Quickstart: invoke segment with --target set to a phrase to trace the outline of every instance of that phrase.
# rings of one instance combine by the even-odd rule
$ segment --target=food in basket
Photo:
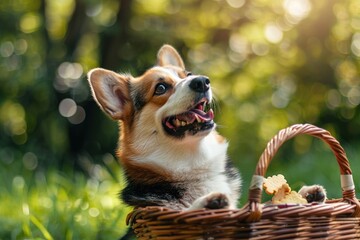
[[[295,191],[286,192],[286,190],[281,189],[273,196],[272,201],[273,204],[284,204],[288,203],[297,204],[306,204],[308,203],[306,199],[301,196],[300,194]]]
[[[282,188],[284,184],[287,184],[287,182],[285,178],[282,174],[277,174],[279,175],[274,175],[265,179],[263,185],[265,190],[267,194],[273,194],[277,192],[278,190]]]
[[[285,178],[282,174],[278,174],[267,178],[264,181],[263,185],[266,192],[266,193],[274,195],[271,202],[274,204],[284,204],[288,203],[297,204],[304,204],[308,203],[308,199],[304,197],[300,194],[295,191],[292,191]],[[304,193],[309,191],[313,189],[304,189],[303,191]]]

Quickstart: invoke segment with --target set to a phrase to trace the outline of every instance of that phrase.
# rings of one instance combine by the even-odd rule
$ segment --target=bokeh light
[[[268,23],[265,28],[265,36],[268,41],[275,44],[280,43],[283,38],[283,34],[282,31],[276,24],[272,23]]]
[[[311,10],[311,4],[309,0],[284,0],[283,5],[284,8],[286,12],[286,18],[290,23],[295,24],[307,17]]]
[[[329,1],[293,0],[272,1],[268,0],[203,0],[195,1],[153,0],[107,0],[103,1],[49,0],[40,1],[17,0],[0,2],[0,160],[2,181],[0,185],[0,211],[6,218],[1,228],[11,227],[4,239],[36,238],[55,239],[61,238],[88,239],[98,233],[107,234],[108,230],[120,232],[117,222],[124,223],[118,213],[124,209],[118,199],[121,171],[114,156],[118,131],[117,125],[104,115],[93,100],[86,78],[87,72],[96,66],[137,76],[155,64],[157,51],[163,43],[173,44],[183,57],[189,71],[209,76],[215,94],[214,109],[219,133],[229,139],[229,155],[240,169],[246,182],[253,171],[253,166],[267,142],[280,129],[295,123],[311,123],[327,129],[346,145],[354,148],[353,155],[358,155],[360,129],[360,0]],[[324,148],[305,137],[287,144],[275,170],[289,172],[296,158],[313,158],[320,162],[325,155],[314,158],[310,152]],[[320,167],[324,174],[302,162],[290,175],[301,179],[298,172],[305,171],[325,183],[337,181],[329,175],[334,171],[327,164]],[[330,195],[335,192],[335,187],[329,186]]]
[[[59,105],[59,111],[61,115],[65,117],[69,117],[73,116],[76,112],[77,110],[77,106],[75,101],[69,98],[66,98],[61,101]]]

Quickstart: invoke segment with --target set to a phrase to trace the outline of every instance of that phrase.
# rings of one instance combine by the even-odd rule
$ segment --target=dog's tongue
[[[214,114],[212,109],[210,109],[207,113],[199,109],[193,109],[189,111],[195,114],[203,121],[209,121],[214,119]]]
[[[185,121],[189,123],[193,123],[194,122],[198,119],[202,121],[203,122],[205,122],[213,120],[214,116],[213,110],[211,108],[207,113],[199,109],[191,109],[193,110],[189,110],[188,112],[177,115],[177,118],[180,120]]]

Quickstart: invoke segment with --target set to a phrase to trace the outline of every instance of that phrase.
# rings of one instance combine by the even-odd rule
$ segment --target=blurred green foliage
[[[0,195],[0,239],[44,239],[48,240],[57,239],[115,239],[124,234],[126,228],[125,219],[130,209],[121,205],[117,197],[122,175],[120,168],[113,157],[109,154],[104,156],[103,165],[87,163],[87,171],[91,174],[91,178],[80,173],[60,172],[53,169],[46,172],[35,172],[28,169],[24,169],[22,165],[28,166],[26,162],[19,161],[7,166],[1,164],[0,172],[1,176]]]
[[[350,149],[356,149],[360,132],[360,67],[360,2],[356,0],[208,0],[179,0],[100,0],[2,0],[0,6],[0,160],[4,175],[1,186],[4,182],[8,191],[1,191],[1,206],[13,206],[12,198],[20,200],[25,197],[23,192],[44,197],[52,204],[49,211],[70,191],[76,191],[72,211],[80,211],[75,198],[82,199],[78,194],[90,194],[91,190],[76,186],[78,175],[93,179],[94,173],[87,168],[90,163],[104,167],[103,158],[115,153],[117,134],[117,126],[102,114],[91,98],[85,77],[88,70],[99,66],[113,70],[140,74],[155,63],[156,52],[162,44],[169,43],[175,46],[183,56],[190,71],[210,76],[216,97],[217,107],[215,112],[220,133],[230,140],[229,155],[237,164],[242,172],[246,188],[257,161],[268,140],[281,129],[295,123],[308,122],[327,129]],[[338,192],[337,181],[329,178],[328,174],[338,177],[335,164],[306,162],[315,151],[328,151],[310,138],[300,137],[284,146],[273,166],[276,172],[288,173],[295,179],[306,182],[305,176],[311,176],[315,182],[323,183],[331,193]],[[49,214],[48,219],[38,216],[19,213],[2,226],[6,226],[19,220],[23,222],[25,218],[48,231],[54,231],[50,226],[59,213],[55,209],[53,215]],[[17,233],[11,233],[15,240],[29,231],[25,224]],[[16,182],[22,182],[22,191],[13,193],[9,190]],[[357,169],[353,168],[356,183],[360,183]],[[81,177],[80,183],[87,187],[87,180]],[[68,233],[70,239],[80,237],[74,233]],[[48,234],[39,227],[43,237]],[[64,180],[49,180],[57,177]],[[359,155],[355,150],[351,156]],[[246,201],[246,190],[242,201]],[[316,157],[323,156],[317,152]]]

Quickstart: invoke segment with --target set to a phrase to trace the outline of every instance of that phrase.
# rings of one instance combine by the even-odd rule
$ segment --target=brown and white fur
[[[159,51],[157,57],[157,65],[146,71],[142,76],[134,77],[128,74],[119,74],[105,69],[97,68],[90,71],[88,77],[94,98],[102,110],[113,119],[119,121],[120,129],[119,149],[117,153],[126,174],[127,186],[121,193],[121,197],[126,204],[133,206],[159,205],[176,209],[223,208],[236,208],[237,203],[240,193],[241,182],[239,173],[233,166],[227,155],[228,142],[216,132],[213,112],[211,108],[212,94],[209,77],[199,75],[194,75],[186,71],[182,58],[174,48],[165,44]]]
[[[94,98],[102,110],[113,119],[119,121],[120,127],[120,133],[118,155],[126,174],[127,185],[121,194],[122,200],[127,204],[133,206],[145,206],[154,205],[163,206],[175,209],[226,208],[236,208],[241,188],[241,181],[239,173],[233,166],[227,155],[228,142],[216,132],[213,112],[211,108],[212,94],[209,77],[199,75],[194,75],[186,71],[182,58],[174,48],[165,44],[159,51],[157,57],[157,65],[146,71],[142,76],[134,77],[128,74],[119,74],[105,69],[97,68],[90,71],[88,77]],[[323,202],[326,198],[325,189],[318,185],[304,187],[298,192],[310,202]]]

